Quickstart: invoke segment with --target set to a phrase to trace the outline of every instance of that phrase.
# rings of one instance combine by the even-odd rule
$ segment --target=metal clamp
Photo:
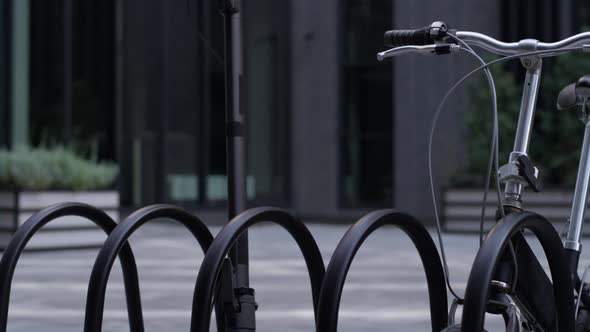
[[[249,330],[256,331],[255,311],[259,308],[255,300],[255,289],[244,287],[236,287],[237,282],[235,278],[235,274],[230,260],[226,258],[223,263],[220,275],[220,292],[219,297],[223,304],[224,313],[226,321],[226,327],[231,331],[242,331]]]
[[[521,40],[518,44],[521,49],[529,51],[536,51],[539,41],[535,39],[523,39],[525,40]],[[521,60],[521,64],[527,69],[528,69],[534,66],[539,63],[540,59],[541,59],[540,56],[526,56],[519,59]]]
[[[540,192],[542,188],[541,182],[539,176],[539,169],[535,166],[532,163],[526,154],[516,152],[512,152],[508,163],[500,167],[498,176],[501,183],[515,182],[521,184],[523,187],[528,186],[536,192]]]

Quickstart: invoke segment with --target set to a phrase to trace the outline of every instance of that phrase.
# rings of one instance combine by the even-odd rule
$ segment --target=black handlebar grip
[[[386,31],[384,37],[384,42],[385,46],[390,47],[395,47],[409,45],[427,45],[432,44],[436,41],[430,36],[430,27],[428,26],[420,29],[408,30],[394,30]]]

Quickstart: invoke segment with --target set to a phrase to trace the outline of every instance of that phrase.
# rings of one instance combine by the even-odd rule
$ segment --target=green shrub
[[[113,185],[118,172],[118,167],[112,163],[96,162],[80,157],[70,150],[62,147],[54,148],[18,148],[12,151],[0,149],[0,188],[5,189],[28,190],[87,190],[104,189]]]
[[[575,182],[583,136],[584,126],[580,120],[578,111],[556,111],[556,102],[559,91],[568,84],[574,82],[584,74],[590,74],[590,56],[582,53],[573,53],[545,62],[529,153],[530,157],[541,170],[541,177],[547,186],[572,186]],[[487,165],[492,126],[491,101],[488,87],[486,81],[480,80],[469,89],[470,109],[466,114],[465,121],[468,130],[467,145],[467,165],[452,176],[450,184],[461,187],[481,186]],[[498,98],[499,118],[500,165],[504,164],[512,150],[519,112],[522,92],[522,81],[517,81],[512,73],[500,66],[494,66],[492,70],[496,84]]]

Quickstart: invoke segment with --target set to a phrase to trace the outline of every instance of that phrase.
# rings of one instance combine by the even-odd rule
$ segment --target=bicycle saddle
[[[566,110],[582,104],[583,100],[590,97],[590,75],[583,76],[575,83],[570,84],[563,88],[560,92],[557,99],[557,106],[558,110]]]

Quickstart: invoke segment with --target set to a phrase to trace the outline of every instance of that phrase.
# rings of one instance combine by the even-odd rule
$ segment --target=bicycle
[[[580,242],[590,179],[590,110],[587,103],[590,97],[590,76],[585,76],[562,90],[558,99],[558,109],[570,109],[580,105],[585,133],[569,223],[564,241],[544,217],[524,210],[523,196],[525,186],[536,192],[542,191],[539,170],[528,157],[528,153],[544,58],[575,51],[590,51],[590,32],[581,33],[554,43],[546,43],[531,39],[507,43],[481,33],[449,29],[445,22],[435,22],[431,25],[415,30],[392,30],[385,33],[386,46],[394,47],[377,55],[379,60],[410,53],[440,55],[461,52],[465,52],[477,58],[482,65],[459,80],[444,97],[435,114],[430,135],[430,151],[436,122],[448,97],[465,79],[482,70],[485,72],[492,93],[494,116],[494,125],[483,201],[485,202],[493,169],[498,205],[497,222],[483,240],[483,216],[486,210],[483,204],[480,232],[481,244],[470,273],[464,299],[458,296],[451,286],[436,204],[435,209],[437,228],[447,287],[455,298],[445,331],[484,331],[485,313],[500,315],[505,319],[506,331],[590,331],[590,289],[584,282],[589,269],[579,278],[578,265],[582,247]],[[488,69],[490,65],[518,58],[526,71],[520,111],[513,149],[506,164],[498,167],[498,139],[497,108],[493,78]],[[523,230],[530,230],[539,240],[547,257],[551,274],[550,280],[524,236]],[[470,46],[474,46],[503,57],[486,64]],[[461,324],[454,324],[455,309],[463,303],[463,313]],[[429,158],[430,171],[432,175],[431,157]],[[431,175],[431,188],[434,188]]]

